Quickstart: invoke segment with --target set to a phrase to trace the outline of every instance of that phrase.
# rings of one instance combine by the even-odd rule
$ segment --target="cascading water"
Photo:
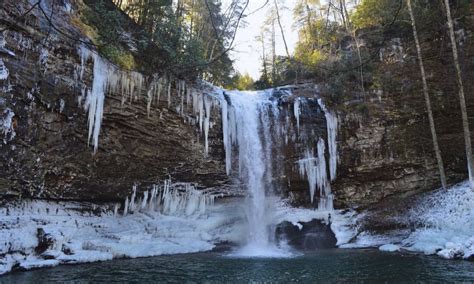
[[[245,208],[248,224],[248,235],[246,245],[236,254],[240,256],[271,256],[285,256],[290,254],[282,249],[272,240],[270,228],[273,224],[274,211],[271,206],[276,202],[271,197],[275,193],[273,180],[278,174],[278,166],[273,165],[279,163],[281,137],[291,132],[299,139],[301,106],[307,106],[307,101],[303,98],[297,98],[292,106],[296,121],[296,126],[291,127],[288,116],[286,120],[282,120],[282,106],[277,105],[281,99],[273,96],[274,90],[250,92],[225,91],[221,104],[224,148],[226,153],[226,168],[227,174],[231,174],[233,164],[238,162],[238,171],[240,179],[250,194]],[[337,127],[337,118],[333,113],[329,112],[322,100],[318,100],[319,107],[324,112],[327,123],[327,141],[329,152],[329,163],[326,162],[326,140],[320,137],[313,142],[308,142],[304,158],[298,161],[299,170],[301,177],[307,177],[310,191],[311,203],[316,199],[316,189],[319,189],[318,203],[317,210],[324,212],[333,210],[331,189],[330,182],[336,177],[337,157],[336,139]],[[232,158],[233,148],[238,155],[235,162]],[[292,96],[288,90],[287,95]]]
[[[225,94],[226,99],[222,108],[224,139],[227,160],[226,163],[228,174],[232,166],[231,158],[232,144],[238,149],[238,162],[239,176],[250,194],[246,206],[246,214],[248,222],[248,236],[246,245],[236,254],[240,256],[285,256],[284,252],[275,245],[271,240],[269,229],[271,218],[271,203],[268,198],[273,194],[272,177],[272,153],[271,149],[272,143],[271,127],[277,124],[279,110],[276,102],[270,100],[271,91],[248,92],[228,91]]]

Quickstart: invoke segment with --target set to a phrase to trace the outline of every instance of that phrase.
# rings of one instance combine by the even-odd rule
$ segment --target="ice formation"
[[[204,137],[205,155],[207,155],[209,151],[209,131],[212,125],[211,118],[212,110],[214,105],[217,104],[218,100],[212,93],[201,93],[195,90],[192,90],[187,93],[184,90],[184,84],[181,90],[180,88],[180,95],[182,99],[182,107],[184,110],[184,96],[187,96],[186,100],[188,105],[192,104],[192,113],[194,114],[194,118],[191,121],[192,124],[197,124],[201,133],[202,133]]]
[[[99,143],[98,142],[101,126],[103,115],[104,102],[108,71],[107,67],[107,63],[98,55],[94,55],[94,76],[92,85],[92,89],[90,93],[88,93],[88,99],[86,99],[86,103],[85,108],[88,109],[88,120],[89,128],[88,141],[92,141],[95,153],[98,148]]]
[[[379,249],[381,251],[391,252],[395,252],[400,250],[400,247],[398,245],[392,244],[387,244],[380,246]]]
[[[81,63],[78,70],[76,75],[78,75],[77,78],[80,81],[78,82],[82,82],[86,66],[87,62],[91,57],[92,53],[91,52],[88,48],[83,45],[80,45],[77,51],[80,58]]]
[[[39,64],[42,66],[46,64],[48,60],[49,54],[49,52],[47,48],[42,47],[40,51],[39,60]]]
[[[11,109],[7,108],[3,111],[3,113],[0,119],[0,129],[3,135],[3,140],[4,144],[7,144],[7,142],[12,140],[16,135],[16,133],[14,129],[13,120],[13,116],[14,118],[15,114]]]
[[[381,235],[366,231],[358,232],[356,237],[350,242],[344,243],[339,247],[346,248],[379,247],[381,251],[395,251],[402,250],[423,253],[429,255],[437,255],[442,258],[453,259],[474,259],[474,192],[469,187],[469,182],[467,181],[444,190],[439,190],[418,198],[415,206],[405,215],[397,216],[398,222],[404,222],[412,228],[406,230],[399,229],[385,233]],[[362,214],[357,218],[363,218]]]
[[[229,120],[228,105],[226,101],[222,101],[221,111],[222,121],[223,141],[225,153],[225,159],[226,171],[227,175],[230,175],[231,166],[232,152],[231,154],[232,148],[231,140],[230,142],[231,136],[230,138],[228,134],[229,128]]]
[[[313,203],[316,189],[320,189],[320,196],[318,209],[324,211],[331,210],[333,209],[331,188],[327,173],[327,170],[325,154],[325,143],[323,139],[319,139],[317,143],[317,158],[315,157],[311,150],[307,149],[304,158],[298,161],[299,174],[302,178],[306,176],[309,184],[311,204]]]
[[[0,57],[0,80],[6,80],[9,76],[9,71],[5,65],[2,59]]]
[[[325,115],[327,126],[327,141],[329,156],[329,175],[327,171],[327,164],[325,156],[326,148],[326,144],[324,140],[320,138],[316,140],[316,157],[314,153],[314,146],[310,144],[306,149],[301,159],[297,163],[300,176],[307,179],[309,187],[311,204],[315,198],[315,193],[318,188],[319,194],[318,209],[324,211],[333,209],[333,196],[331,192],[331,187],[330,182],[336,179],[337,161],[338,157],[337,152],[337,118],[335,114],[329,111],[321,99],[318,99],[318,103]],[[300,98],[296,98],[293,105],[293,113],[296,119],[297,128],[299,134],[300,122],[301,106],[303,102]],[[288,132],[285,128],[285,143],[288,143]],[[287,116],[287,125],[289,124]],[[291,139],[295,140],[295,136]]]
[[[301,112],[300,105],[300,98],[296,98],[293,105],[294,109],[294,115],[296,119],[297,123],[297,130],[299,134],[300,124],[300,116]]]
[[[145,81],[142,74],[134,71],[125,71],[118,68],[87,48],[83,44],[77,49],[81,64],[75,70],[74,75],[78,82],[81,88],[81,96],[79,96],[77,101],[79,106],[83,105],[88,114],[89,140],[92,144],[96,153],[99,142],[99,137],[103,115],[104,102],[106,93],[110,92],[122,95],[122,104],[128,101],[131,103],[137,100],[142,91]],[[154,100],[159,105],[162,92],[166,92],[168,108],[172,106],[172,81],[175,85],[180,103],[176,105],[176,112],[186,120],[193,124],[197,122],[200,131],[204,138],[205,153],[207,156],[209,149],[209,131],[213,124],[211,120],[212,109],[217,101],[215,93],[205,94],[197,91],[187,86],[184,80],[174,80],[168,75],[159,76],[155,74],[151,78],[145,94],[147,105],[147,114],[149,117]],[[82,83],[87,63],[91,58],[94,64],[92,85],[91,88]],[[192,113],[196,118],[189,117],[185,110],[185,102],[188,109],[192,104]]]
[[[331,181],[336,180],[337,170],[338,155],[337,148],[337,138],[338,124],[337,115],[328,110],[324,103],[322,99],[318,99],[318,103],[325,114],[327,125],[328,146],[329,150],[329,154],[330,160],[329,159],[330,173]]]
[[[65,103],[64,99],[60,99],[60,107],[59,112],[62,113],[64,111],[65,107]]]
[[[186,215],[186,211],[175,215],[161,213],[157,211],[137,212],[123,216],[113,214],[117,207],[113,204],[96,208],[95,212],[102,212],[97,215],[92,213],[94,206],[85,211],[88,204],[23,200],[21,203],[12,203],[5,207],[0,208],[0,220],[2,227],[0,234],[0,275],[9,272],[16,266],[25,269],[53,266],[60,264],[69,264],[102,261],[126,257],[132,258],[153,256],[165,254],[190,253],[210,250],[221,241],[234,242],[242,238],[242,216],[237,214],[238,204],[208,205],[205,215],[196,209],[194,214]],[[45,251],[38,254],[35,249],[38,245],[38,231],[40,227],[54,243]],[[144,197],[137,206],[143,206]],[[149,192],[147,203],[149,204],[151,196]]]
[[[160,77],[156,74],[155,73],[152,77],[151,82],[147,91],[147,115],[150,116],[151,108],[152,104],[156,99],[156,105],[158,106],[160,101],[161,93],[163,89],[163,86],[166,82],[166,74],[161,77]]]
[[[6,35],[6,31],[2,32],[0,32],[0,53],[2,53],[2,52],[14,57],[16,56],[14,52],[6,48],[6,41],[5,39]]]
[[[171,105],[171,82],[172,81],[168,80],[167,93],[167,95],[168,109]]]
[[[88,113],[89,135],[88,141],[92,143],[95,152],[97,151],[99,143],[99,137],[103,115],[105,96],[107,92],[112,92],[121,94],[123,103],[128,99],[132,102],[138,98],[142,90],[144,79],[142,75],[138,72],[121,70],[104,59],[96,53],[92,52],[84,46],[80,46],[78,52],[81,59],[81,65],[76,75],[80,82],[82,82],[87,61],[92,58],[94,63],[92,89],[83,89],[87,95],[84,107]]]
[[[5,48],[6,44],[6,42],[5,37],[3,32],[1,32],[0,35],[0,48]]]
[[[204,98],[203,102],[205,111],[204,122],[204,126],[205,148],[205,153],[208,154],[209,148],[208,136],[209,132],[210,125],[211,111],[211,106],[212,102],[210,98],[208,96],[204,96]]]
[[[469,258],[474,257],[474,191],[470,190],[468,181],[446,190],[441,190],[432,194],[411,211],[411,215],[412,221],[418,224],[418,228],[411,233],[409,237],[402,241],[403,247],[408,250],[424,252],[426,254],[437,254],[442,257],[447,258]]]
[[[127,197],[124,203],[124,209],[123,213],[125,217],[130,211],[131,213],[138,212],[159,212],[163,214],[177,216],[181,215],[190,216],[197,213],[202,214],[206,212],[206,208],[213,205],[215,196],[196,189],[191,183],[173,183],[169,180],[165,180],[163,185],[154,185],[150,192],[149,191],[145,191],[140,199],[137,199],[137,186],[133,187],[130,199]]]

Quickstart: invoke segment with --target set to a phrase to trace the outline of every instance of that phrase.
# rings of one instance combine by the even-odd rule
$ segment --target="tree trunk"
[[[425,99],[429,120],[430,128],[432,136],[433,144],[437,161],[440,176],[441,184],[444,189],[447,187],[445,172],[442,158],[440,149],[439,148],[437,135],[432,111],[428,88],[425,71],[422,54],[417,31],[415,19],[412,7],[411,0],[407,0],[408,8],[410,16],[417,52],[423,87],[423,91]]]
[[[348,26],[344,10],[345,2],[344,0],[339,0],[340,11],[341,17],[344,27],[346,27],[347,30],[348,28]]]
[[[449,4],[449,0],[445,0],[444,2],[446,9],[448,25],[450,38],[451,40],[454,63],[456,71],[457,83],[458,82],[460,103],[462,118],[464,134],[466,151],[466,155],[469,178],[470,187],[473,191],[474,189],[473,169],[472,152],[471,141],[467,111],[462,78],[461,67],[460,69],[459,59],[456,41],[451,13]]]
[[[266,61],[265,43],[264,33],[262,32],[261,36],[262,40],[262,52],[263,70],[265,78],[265,80],[268,80],[268,73]]]
[[[290,55],[287,43],[285,36],[283,27],[282,26],[279,12],[279,8],[277,2],[277,0],[274,0],[274,3],[276,11],[277,19],[278,23],[281,33],[285,48],[286,53],[288,58],[290,59]]]
[[[276,48],[275,29],[275,21],[273,18],[272,25],[271,43],[272,45],[272,86],[275,87],[276,75]]]
[[[347,11],[346,3],[344,0],[340,0],[340,3],[341,15],[346,18],[345,23],[344,21],[346,30],[350,33],[356,45],[356,49],[359,63],[359,73],[360,77],[361,89],[364,99],[365,99],[365,93],[366,95],[365,87],[365,83],[363,69],[363,65],[360,47],[359,40],[357,37],[356,32],[352,25],[352,24],[349,19],[349,15]]]

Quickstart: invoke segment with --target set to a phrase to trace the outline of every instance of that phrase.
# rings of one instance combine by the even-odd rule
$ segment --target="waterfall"
[[[239,175],[249,194],[245,208],[248,224],[248,231],[247,242],[238,255],[249,256],[281,256],[282,252],[271,242],[269,229],[271,218],[271,204],[267,201],[269,196],[273,193],[272,180],[272,153],[271,148],[273,144],[271,127],[276,123],[270,120],[278,117],[278,107],[275,101],[270,100],[272,91],[246,92],[230,91],[225,94],[227,99],[222,101],[223,125],[227,172],[231,171],[232,164],[230,159],[231,155],[231,143],[237,148],[238,154]]]
[[[302,107],[308,108],[308,100],[304,98],[296,98],[293,102],[293,108],[288,108],[288,112],[292,111],[296,121],[292,127],[288,114],[281,113],[285,108],[279,104],[280,100],[273,96],[273,90],[251,92],[225,91],[221,101],[223,140],[226,159],[226,171],[229,176],[235,171],[233,167],[238,165],[238,176],[249,194],[245,207],[248,224],[248,231],[247,242],[238,254],[242,256],[282,256],[282,250],[271,241],[273,232],[270,231],[273,216],[272,205],[269,199],[275,192],[273,180],[281,174],[277,172],[279,163],[285,162],[280,158],[285,156],[282,146],[287,144],[286,140],[288,136],[298,137],[299,141],[305,140],[306,147],[297,146],[296,150],[301,151],[303,158],[296,163],[301,177],[307,179],[310,193],[311,204],[317,197],[318,211],[333,211],[333,196],[331,190],[331,182],[336,178],[337,160],[337,116],[328,109],[320,98],[317,102],[326,119],[327,141],[321,137],[313,138],[307,135],[300,136],[300,127],[302,122]],[[330,158],[326,162],[326,153]],[[233,159],[234,151],[237,155]]]

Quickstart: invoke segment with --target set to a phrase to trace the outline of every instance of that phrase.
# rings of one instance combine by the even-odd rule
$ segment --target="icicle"
[[[314,157],[313,153],[309,150],[307,148],[304,158],[298,161],[299,169],[299,173],[302,178],[307,177],[308,185],[309,183],[310,199],[311,203],[313,203],[315,191],[316,189],[317,180],[316,169],[316,160]]]
[[[150,117],[151,105],[153,100],[154,90],[153,85],[153,81],[147,91],[147,116]]]
[[[148,203],[148,209],[150,212],[154,212],[155,210],[155,205],[157,193],[157,189],[158,189],[156,185],[153,185],[152,191],[151,192],[151,196]]]
[[[10,108],[6,108],[3,112],[0,117],[0,130],[3,135],[3,140],[4,144],[7,144],[7,142],[13,140],[11,139],[15,138],[16,134],[13,123],[13,119],[15,115],[15,114]]]
[[[297,123],[297,129],[299,135],[300,123],[300,116],[301,112],[300,107],[300,98],[296,98],[294,102],[294,113]]]
[[[327,130],[329,150],[330,162],[329,160],[330,169],[330,173],[331,181],[335,180],[337,175],[337,162],[338,158],[337,147],[337,133],[338,125],[337,116],[328,110],[322,100],[318,98],[318,103],[323,110],[324,111],[327,123]]]
[[[97,150],[98,146],[98,140],[100,132],[103,115],[104,101],[106,92],[110,92],[121,93],[122,97],[122,105],[125,101],[127,96],[132,100],[136,100],[141,93],[144,80],[142,74],[132,71],[133,72],[123,71],[118,69],[104,60],[99,55],[92,52],[84,46],[80,46],[78,52],[81,59],[81,66],[79,70],[78,78],[81,82],[87,61],[91,56],[94,62],[93,75],[92,90],[87,90],[87,98],[84,107],[88,113],[88,120],[89,128],[88,143],[92,142],[94,149],[94,154]],[[86,88],[84,86],[82,93],[83,98]],[[78,98],[78,103],[82,100]]]
[[[5,65],[2,59],[0,57],[0,80],[6,80],[9,76],[9,71]]]
[[[186,91],[186,103],[187,109],[189,112],[189,108],[191,104],[191,93],[192,91],[189,87]]]
[[[141,210],[145,209],[147,205],[148,197],[149,192],[147,191],[145,191],[143,195],[142,204],[141,202],[140,210]]]
[[[203,102],[205,110],[204,127],[205,148],[205,152],[206,156],[208,154],[209,146],[208,139],[209,127],[211,112],[211,105],[212,103],[210,99],[208,96],[204,96],[204,98]]]
[[[118,210],[120,206],[119,202],[118,204],[117,202],[114,207],[114,211],[113,216],[116,217],[118,216]]]
[[[129,207],[129,200],[127,195],[125,202],[124,207],[124,209],[123,216],[127,216]]]
[[[231,140],[229,129],[228,112],[228,106],[227,102],[224,98],[221,103],[222,117],[223,139],[224,147],[225,151],[226,171],[227,175],[230,175],[231,167],[231,162],[232,156],[231,158],[232,153]]]
[[[136,207],[135,198],[136,200],[136,193],[137,187],[138,186],[134,185],[132,190],[132,195],[130,200],[129,209],[132,212],[134,212]]]
[[[159,79],[158,83],[158,87],[156,97],[157,95],[157,106],[159,105],[161,93],[162,92],[164,77],[163,77]]]
[[[325,154],[325,143],[323,139],[319,139],[317,146],[318,156],[318,163],[316,168],[317,180],[317,184],[320,191],[320,201],[318,207],[319,210],[330,210],[333,208],[328,208],[328,203],[327,201],[329,196],[331,196],[331,188],[327,173],[327,170]]]
[[[90,50],[83,45],[80,45],[78,51],[79,57],[80,55],[81,64],[79,74],[79,78],[80,82],[82,82],[86,64],[88,60],[91,56],[91,54]]]
[[[171,80],[168,80],[167,98],[168,104],[168,109],[171,105]]]
[[[96,153],[98,148],[98,139],[101,127],[103,115],[104,100],[105,96],[104,94],[106,86],[107,80],[107,65],[100,56],[94,54],[94,76],[92,90],[90,94],[90,101],[88,105],[89,113],[88,120],[89,126],[89,130],[88,141],[92,141],[94,148],[94,153]]]
[[[158,207],[160,212],[167,215],[181,215],[183,214],[189,216],[197,213],[201,214],[205,212],[207,207],[212,205],[214,201],[214,197],[197,190],[192,184],[184,183],[172,184],[170,180],[166,180],[164,183],[160,194],[158,195],[159,186],[154,185],[151,192],[151,196],[148,200],[148,212],[155,212],[155,206]]]
[[[317,187],[320,191],[320,199],[318,207],[319,210],[332,210],[332,199],[331,188],[327,173],[327,166],[325,156],[325,143],[323,139],[319,139],[317,145],[317,158],[315,158],[312,152],[308,149],[306,150],[304,158],[298,161],[299,168],[299,172],[300,176],[304,178],[306,176],[308,181],[310,193],[310,198],[312,204],[313,202],[316,189]]]

